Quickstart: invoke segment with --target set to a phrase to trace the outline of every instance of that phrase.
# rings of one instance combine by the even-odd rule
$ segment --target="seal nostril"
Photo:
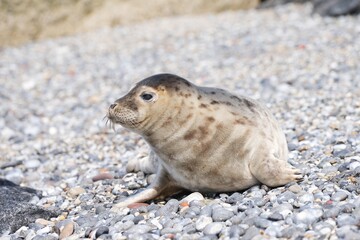
[[[110,107],[112,109],[113,109],[118,105],[116,104],[111,104]]]

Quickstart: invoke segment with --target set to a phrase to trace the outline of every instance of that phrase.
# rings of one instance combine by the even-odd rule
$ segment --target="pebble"
[[[239,226],[235,225],[234,225],[230,227],[229,233],[229,237],[235,239],[239,239],[240,237],[240,236],[244,235],[245,231],[244,229]]]
[[[256,217],[255,221],[254,222],[254,223],[256,227],[264,229],[269,227],[270,223],[270,221],[259,217]]]
[[[68,222],[68,224],[67,222],[61,230],[60,228],[60,232],[59,239],[64,239],[68,237],[73,234],[74,230],[74,223],[72,222]]]
[[[290,191],[294,193],[298,193],[302,191],[302,188],[297,184],[293,184],[295,185],[291,185],[289,188]]]
[[[248,228],[245,233],[242,237],[242,239],[246,240],[250,240],[254,238],[256,236],[260,234],[260,230],[254,226],[253,226],[249,228]]]
[[[334,201],[341,201],[345,200],[348,196],[348,194],[344,191],[338,191],[334,193],[331,198]]]
[[[190,194],[189,195],[181,200],[181,202],[186,202],[191,203],[193,201],[202,201],[204,200],[204,196],[200,193],[199,192],[195,192]]]
[[[201,231],[209,224],[213,222],[213,219],[211,217],[203,215],[202,215],[197,219],[196,223],[195,228],[196,226],[196,230]]]
[[[212,219],[216,222],[220,222],[225,221],[229,219],[234,216],[234,213],[232,211],[219,207],[220,208],[213,209],[212,214]]]
[[[314,208],[307,208],[309,209],[304,209],[304,210],[294,215],[294,222],[297,224],[301,224],[310,225],[314,223],[319,220],[322,216],[323,215],[323,211],[322,209]]]
[[[94,182],[102,180],[112,179],[115,177],[112,174],[108,173],[101,173],[97,175],[93,177],[92,176],[92,181]]]
[[[127,230],[127,233],[132,234],[144,234],[152,230],[152,227],[151,226],[140,224],[142,225],[135,225],[131,227],[131,228]]]
[[[348,225],[356,225],[360,224],[360,220],[359,216],[354,216],[350,214],[341,214],[343,215],[339,215],[337,219],[337,225],[340,227]]]
[[[278,212],[273,212],[275,213],[270,214],[268,217],[269,220],[276,221],[283,220],[284,218],[284,216]]]
[[[23,162],[24,166],[29,169],[38,168],[41,164],[41,162],[37,159],[29,159],[31,160],[27,160]]]
[[[222,228],[223,228],[223,224],[219,222],[215,222],[207,224],[205,228],[203,230],[204,234],[207,235],[216,235],[221,232]]]
[[[95,233],[96,238],[97,238],[105,234],[108,234],[109,232],[109,228],[106,226],[100,226],[96,231],[96,235]]]
[[[81,194],[85,193],[87,191],[83,188],[78,186],[76,187],[71,188],[68,192],[68,194],[71,198],[75,198]]]

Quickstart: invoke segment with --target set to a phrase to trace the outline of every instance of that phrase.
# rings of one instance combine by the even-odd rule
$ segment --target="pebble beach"
[[[42,207],[60,210],[59,216],[48,220],[40,218],[12,233],[8,232],[0,236],[1,240],[20,239],[33,240],[77,239],[319,239],[360,239],[360,16],[329,18],[311,14],[311,5],[288,4],[269,9],[238,11],[204,15],[161,18],[137,24],[27,44],[19,47],[0,49],[0,176],[17,184],[42,191],[42,197],[34,197],[30,202]],[[251,97],[265,103],[280,123],[287,137],[289,150],[289,162],[304,173],[303,181],[276,188],[259,185],[244,191],[225,193],[185,193],[163,200],[134,204],[116,213],[110,211],[113,204],[144,188],[154,179],[154,175],[126,172],[126,163],[132,159],[147,157],[148,146],[140,136],[118,126],[114,130],[106,126],[104,118],[110,104],[123,95],[137,82],[149,76],[163,72],[177,74],[199,85],[224,88],[234,93]]]

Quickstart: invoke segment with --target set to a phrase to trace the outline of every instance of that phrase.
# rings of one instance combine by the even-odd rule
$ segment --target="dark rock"
[[[322,16],[330,16],[335,17],[343,15],[359,14],[360,12],[360,0],[314,0],[314,5],[313,12],[321,15]]]
[[[313,13],[320,14],[318,15],[325,16],[336,17],[344,15],[354,15],[360,13],[360,0],[267,0],[263,0],[259,7],[260,8],[268,8],[273,7],[284,4],[291,3],[303,3],[311,1],[313,5]]]
[[[48,210],[36,205],[28,203],[34,196],[41,196],[40,192],[30,188],[21,187],[9,181],[0,178],[0,233],[7,231],[14,232],[22,226],[26,226],[31,223],[35,222],[37,218],[49,219],[56,216],[60,214],[59,212]]]
[[[100,237],[101,235],[108,234],[109,232],[109,228],[106,226],[101,226],[97,229],[96,234],[96,238]]]

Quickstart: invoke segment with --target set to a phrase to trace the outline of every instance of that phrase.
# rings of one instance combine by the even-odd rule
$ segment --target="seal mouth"
[[[115,132],[115,125],[118,124],[128,128],[136,128],[141,122],[137,122],[137,115],[132,111],[128,109],[122,109],[121,111],[117,111],[110,108],[106,115],[103,119],[106,119],[106,126],[108,126],[114,130]]]

